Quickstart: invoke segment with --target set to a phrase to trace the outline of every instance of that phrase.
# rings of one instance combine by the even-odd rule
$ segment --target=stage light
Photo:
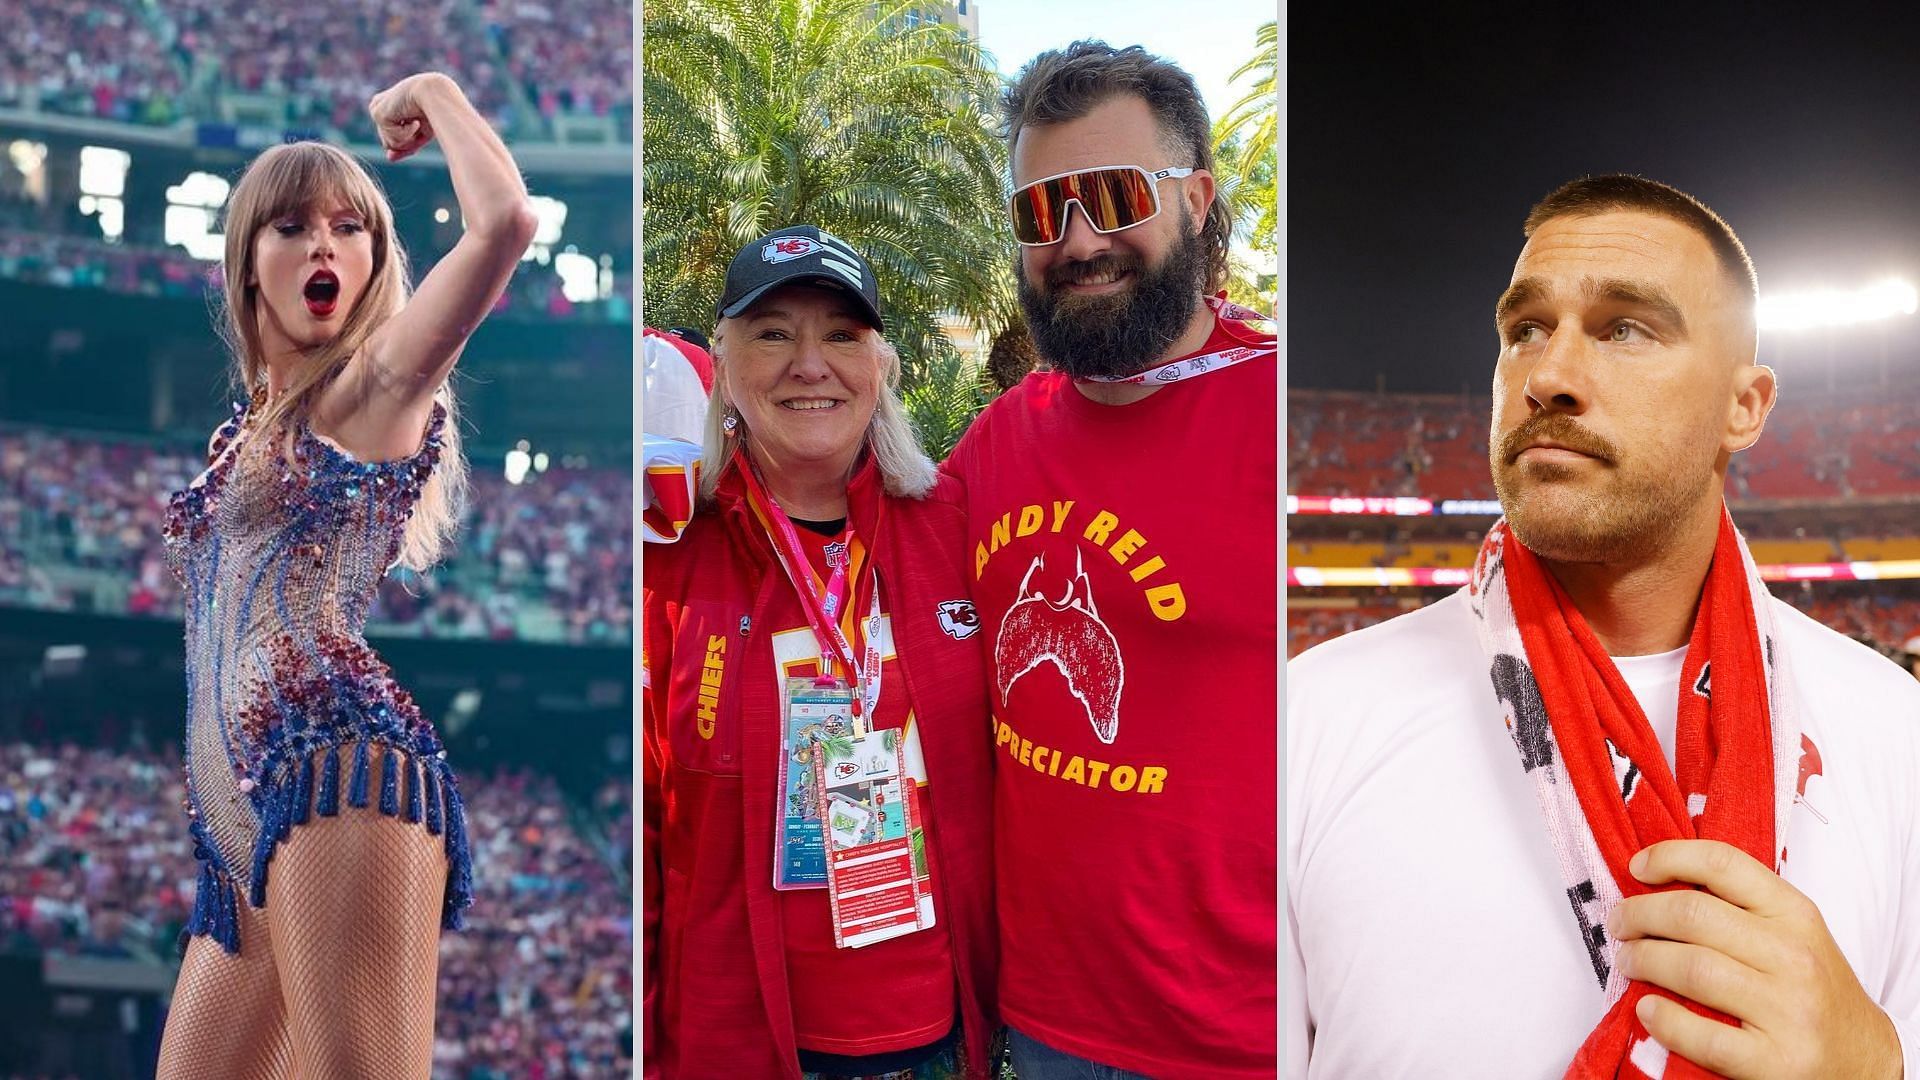
[[[167,205],[164,218],[164,239],[167,244],[184,247],[192,257],[205,261],[219,261],[224,255],[224,234],[215,231],[219,211],[230,194],[230,184],[224,178],[209,173],[196,171],[188,174],[181,183],[166,188]]]
[[[1912,314],[1920,307],[1920,292],[1903,280],[1890,278],[1857,290],[1822,290],[1760,297],[1757,307],[1758,326],[1762,331],[1789,331],[1856,324]]]
[[[517,448],[508,452],[505,458],[504,469],[505,478],[509,484],[518,485],[524,482],[532,463],[532,456],[524,449]]]
[[[591,302],[598,299],[598,272],[591,258],[571,250],[554,256],[553,263],[554,271],[561,279],[563,293],[568,301],[575,303]]]
[[[529,202],[536,214],[537,224],[534,236],[527,251],[522,255],[522,261],[533,259],[543,266],[547,265],[551,256],[551,248],[560,242],[568,214],[568,206],[564,201],[546,196],[529,196]]]

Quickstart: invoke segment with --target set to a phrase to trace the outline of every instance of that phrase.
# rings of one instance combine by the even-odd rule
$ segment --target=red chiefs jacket
[[[649,546],[643,568],[644,1073],[669,1079],[799,1076],[777,893],[771,883],[781,734],[779,693],[770,629],[804,623],[804,613],[734,475],[723,479],[717,509],[697,515],[677,544]],[[960,991],[959,1015],[972,1074],[983,1077],[995,1016],[996,946],[992,923],[991,742],[982,638],[964,622],[972,610],[951,605],[968,597],[962,515],[946,485],[924,501],[888,496],[871,461],[857,471],[848,493],[852,525],[869,545],[890,615],[897,663],[918,726],[927,769],[928,828],[936,907],[949,932]]]

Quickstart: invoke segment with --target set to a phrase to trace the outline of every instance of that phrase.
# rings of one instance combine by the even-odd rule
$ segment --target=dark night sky
[[[1894,273],[1920,283],[1920,40],[1913,17],[1827,5],[1755,5],[1728,19],[1679,3],[1643,10],[1624,4],[1514,6],[1506,14],[1450,13],[1440,22],[1392,14],[1401,8],[1352,5],[1361,15],[1294,7],[1288,24],[1288,372],[1292,386],[1369,389],[1383,371],[1390,391],[1486,391],[1496,350],[1491,311],[1523,242],[1520,224],[1531,204],[1567,178],[1598,172],[1636,172],[1687,190],[1721,213],[1748,244],[1765,293],[1814,286],[1855,287]],[[1762,338],[1762,361],[1774,364],[1787,388],[1817,367],[1823,382],[1827,355],[1879,341],[1878,330],[1835,339]],[[1919,315],[1893,327],[1894,352],[1912,355],[1920,340]],[[1821,14],[1794,22],[1761,13],[1796,8]]]

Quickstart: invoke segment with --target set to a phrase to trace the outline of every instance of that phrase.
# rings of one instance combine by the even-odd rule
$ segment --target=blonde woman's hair
[[[390,207],[375,178],[352,156],[331,144],[309,141],[274,146],[254,159],[235,186],[226,211],[223,332],[240,392],[251,396],[266,383],[267,362],[258,327],[260,290],[253,284],[255,239],[260,229],[285,216],[336,198],[359,213],[372,240],[372,272],[369,282],[336,337],[306,349],[286,389],[254,420],[259,430],[288,438],[309,416],[320,395],[374,332],[405,305],[410,290],[407,260],[396,233]],[[456,529],[466,493],[467,465],[461,450],[457,404],[449,381],[436,389],[433,400],[446,411],[441,454],[405,528],[396,565],[423,571],[437,561]]]
[[[920,446],[915,430],[898,394],[902,366],[897,349],[875,330],[871,341],[883,367],[884,383],[866,433],[866,449],[872,454],[886,490],[895,496],[920,499],[933,489],[937,477],[934,464]],[[722,474],[731,467],[734,450],[749,443],[751,436],[742,415],[733,434],[726,433],[723,420],[734,406],[727,392],[724,371],[725,342],[732,319],[723,319],[716,329],[710,353],[715,369],[714,388],[706,417],[699,496],[703,504],[713,501]]]

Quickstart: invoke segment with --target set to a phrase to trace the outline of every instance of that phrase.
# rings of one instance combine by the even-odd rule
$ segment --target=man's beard
[[[1550,561],[1585,563],[1633,563],[1653,557],[1690,518],[1712,483],[1712,455],[1696,460],[1666,459],[1658,470],[1622,468],[1622,453],[1613,443],[1593,433],[1565,414],[1544,412],[1496,439],[1490,456],[1496,492],[1512,532],[1531,552]],[[1542,437],[1599,459],[1611,474],[1597,485],[1573,489],[1574,470],[1558,465],[1521,465],[1517,457],[1529,444]]]
[[[1189,327],[1207,280],[1206,241],[1191,226],[1191,217],[1182,205],[1182,238],[1154,269],[1133,255],[1119,252],[1056,266],[1048,273],[1044,290],[1033,285],[1026,274],[1016,267],[1019,297],[1036,350],[1052,367],[1075,377],[1122,377],[1135,374],[1161,358]],[[1110,273],[1133,273],[1132,287],[1109,295],[1083,296],[1063,292],[1063,286]]]

